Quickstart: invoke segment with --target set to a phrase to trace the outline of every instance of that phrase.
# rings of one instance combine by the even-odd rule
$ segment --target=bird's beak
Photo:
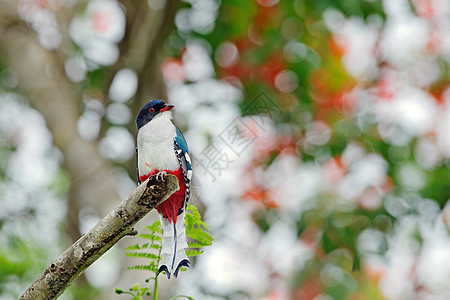
[[[161,112],[167,111],[173,109],[174,107],[174,105],[167,105],[163,107],[160,111]]]

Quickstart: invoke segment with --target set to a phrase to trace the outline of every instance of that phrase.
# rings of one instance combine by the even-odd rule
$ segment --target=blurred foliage
[[[0,202],[2,206],[0,214],[0,299],[17,299],[45,268],[49,262],[62,252],[69,242],[64,234],[60,218],[64,213],[65,209],[59,205],[68,192],[70,184],[70,177],[65,169],[58,167],[55,174],[47,184],[41,186],[17,176],[17,169],[22,167],[19,157],[26,158],[37,157],[32,166],[39,168],[41,162],[55,154],[47,151],[38,154],[26,152],[31,150],[23,138],[28,130],[33,130],[35,125],[27,126],[27,118],[36,113],[17,92],[12,83],[14,79],[10,71],[0,63],[0,114],[8,119],[2,120],[0,128]],[[74,283],[66,292],[73,299],[96,299],[100,292],[92,286]],[[48,140],[42,140],[39,146],[50,144]],[[46,208],[50,204],[54,205],[51,210]],[[42,134],[39,129],[32,133]],[[40,174],[45,177],[49,174]]]
[[[26,242],[16,237],[11,237],[7,246],[0,250],[0,265],[2,266],[0,269],[0,295],[4,290],[4,283],[8,281],[11,278],[15,278],[20,281],[25,279],[29,269],[38,269],[44,267],[42,259],[45,257],[43,250],[37,245]]]
[[[218,78],[243,90],[244,100],[239,104],[243,116],[266,114],[275,122],[278,137],[282,136],[291,142],[277,144],[265,153],[257,152],[247,167],[256,171],[266,170],[278,159],[282,159],[286,149],[296,154],[303,164],[309,162],[323,167],[326,173],[327,163],[333,163],[343,177],[350,173],[352,166],[342,166],[342,156],[352,143],[370,155],[374,154],[386,163],[386,176],[381,186],[369,186],[350,206],[335,204],[345,202],[334,190],[326,190],[313,199],[314,205],[293,218],[297,228],[298,238],[315,250],[315,257],[300,269],[292,282],[292,299],[312,299],[321,294],[329,295],[333,299],[384,299],[378,287],[379,275],[374,275],[367,263],[360,266],[363,259],[372,254],[382,257],[386,254],[397,223],[404,215],[420,216],[420,202],[430,198],[442,209],[450,198],[450,171],[448,157],[432,168],[425,168],[417,162],[416,146],[423,137],[412,137],[406,145],[398,145],[380,135],[378,128],[380,124],[375,115],[359,115],[351,93],[355,90],[378,89],[382,81],[381,72],[369,79],[356,78],[349,73],[342,61],[347,48],[324,22],[324,15],[337,10],[344,17],[366,24],[374,22],[382,29],[387,18],[382,1],[313,0],[309,1],[252,1],[222,0],[214,28],[207,33],[179,29],[171,34],[184,41],[166,51],[171,55],[181,59],[185,46],[198,41],[210,54]],[[270,197],[268,185],[251,187],[242,198],[262,203],[253,213],[254,221],[265,234],[274,223],[287,216]],[[430,54],[441,66],[440,76],[427,91],[439,102],[449,83],[448,63]],[[307,144],[308,132],[315,121],[323,122],[331,135],[327,143]],[[371,233],[381,236],[376,249],[368,251],[359,245],[361,236]],[[417,189],[407,184],[410,169],[424,175],[424,185]],[[408,199],[401,213],[391,207],[393,197]],[[408,1],[409,8],[415,14],[417,7],[430,2],[422,1]],[[379,70],[391,67],[384,57],[377,60]],[[365,204],[364,199],[370,199],[371,193],[380,196],[373,206]],[[326,274],[334,271],[340,279],[334,283],[333,278],[321,278]],[[284,71],[288,76],[286,86],[280,86],[280,76]],[[289,45],[295,45],[301,54],[289,53]],[[185,2],[186,9],[192,8],[190,0]],[[421,237],[420,229],[414,236]],[[362,268],[360,272],[351,272]]]

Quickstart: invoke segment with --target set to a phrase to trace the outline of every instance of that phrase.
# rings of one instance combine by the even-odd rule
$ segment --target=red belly
[[[186,189],[183,172],[181,168],[175,171],[167,170],[162,170],[168,173],[168,174],[172,174],[176,176],[179,182],[180,189],[177,191],[168,199],[158,206],[157,211],[161,214],[172,223],[176,223],[178,214],[183,205]],[[147,178],[160,172],[161,170],[154,170],[147,174],[148,175],[143,175],[139,176],[139,180],[142,182],[146,180]]]

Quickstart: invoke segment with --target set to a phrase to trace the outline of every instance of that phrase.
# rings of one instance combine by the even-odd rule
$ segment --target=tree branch
[[[157,180],[155,175],[151,176],[147,181],[140,185],[110,213],[77,241],[69,247],[66,251],[50,264],[38,278],[24,293],[20,299],[54,299],[60,296],[71,283],[85,270],[123,237],[127,235],[133,235],[137,233],[132,227],[149,212],[171,196],[175,192],[179,189],[178,180],[174,175],[166,174],[162,181]]]

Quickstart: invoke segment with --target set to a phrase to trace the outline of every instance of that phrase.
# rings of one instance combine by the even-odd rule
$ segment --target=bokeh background
[[[0,300],[16,299],[37,277],[48,264],[136,188],[134,119],[141,106],[151,99],[162,98],[175,105],[174,121],[184,132],[193,155],[195,203],[211,226],[214,243],[178,280],[160,280],[161,300],[182,292],[197,299],[323,299],[450,299],[450,211],[447,203],[450,198],[450,4],[449,0],[185,0],[91,0],[1,0],[0,5]],[[150,275],[131,270],[122,249],[137,242],[128,236],[85,272],[60,299],[128,299],[113,293],[116,286],[125,289]],[[157,217],[155,212],[137,225],[139,230]]]

